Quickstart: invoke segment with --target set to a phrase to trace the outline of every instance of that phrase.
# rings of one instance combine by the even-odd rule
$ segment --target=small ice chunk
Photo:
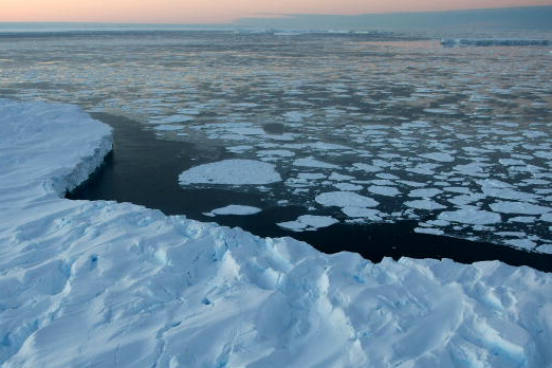
[[[483,225],[499,223],[501,222],[501,215],[493,212],[482,210],[476,207],[467,206],[455,211],[451,211],[443,212],[439,214],[438,219],[453,222],[476,225]]]
[[[298,159],[293,162],[293,166],[307,167],[320,168],[333,169],[340,168],[336,165],[320,161],[315,159],[311,156],[310,157]]]
[[[369,192],[379,195],[392,197],[400,195],[401,193],[397,188],[389,186],[381,186],[373,185],[368,188]]]
[[[340,181],[351,180],[355,178],[352,176],[340,174],[336,172],[332,172],[328,179],[331,180],[336,181]]]
[[[463,206],[471,203],[476,202],[485,198],[485,196],[481,194],[477,193],[471,193],[473,194],[456,196],[455,197],[447,199],[447,201],[454,204],[458,206]]]
[[[546,244],[539,246],[537,249],[538,252],[548,254],[552,254],[552,244]]]
[[[226,148],[229,152],[238,153],[242,153],[246,151],[250,150],[254,148],[253,146],[245,145],[239,145],[237,146],[228,147]]]
[[[343,183],[342,182],[334,184],[334,188],[335,187],[342,191],[358,191],[362,190],[363,187],[360,185],[353,184],[349,183]]]
[[[319,180],[327,178],[325,177],[327,176],[321,173],[300,173],[296,176],[300,179],[305,180]]]
[[[526,238],[521,238],[523,239],[509,239],[504,241],[504,243],[513,246],[517,248],[523,248],[521,249],[531,250],[535,247],[536,243],[531,240]]]
[[[239,205],[229,205],[227,206],[215,209],[210,212],[204,215],[210,216],[223,215],[251,215],[256,214],[263,211],[259,208],[251,206]]]
[[[531,216],[517,216],[519,217],[514,217],[509,219],[508,222],[529,223],[532,223],[536,221],[536,218]]]
[[[440,229],[431,228],[417,227],[414,230],[414,232],[419,233],[433,235],[443,235],[444,233],[444,231]]]
[[[398,182],[407,186],[420,188],[426,186],[426,184],[419,182],[403,180],[398,181]]]
[[[315,201],[320,204],[324,206],[351,207],[376,207],[379,203],[371,198],[363,196],[353,192],[345,191],[335,191],[333,192],[327,192],[316,196]]]
[[[434,188],[425,188],[423,189],[416,189],[409,192],[408,196],[413,197],[426,198],[430,198],[435,196],[438,194],[442,193],[442,191],[438,189]]]
[[[490,205],[491,209],[496,212],[508,214],[536,215],[540,215],[552,212],[552,208],[536,205],[530,203],[520,202],[496,202]]]
[[[278,182],[282,180],[278,172],[275,171],[274,165],[267,163],[253,160],[233,159],[195,166],[181,173],[178,180],[181,185],[196,184],[240,185],[260,185]]]
[[[279,223],[277,225],[281,227],[295,232],[306,231],[312,231],[321,228],[328,227],[335,224],[339,222],[339,221],[332,217],[328,216],[302,215],[296,219],[298,220]]]
[[[431,210],[429,211],[444,209],[447,207],[434,201],[425,199],[423,200],[417,200],[404,202],[407,207],[423,210]]]
[[[363,163],[354,163],[353,166],[356,170],[360,170],[366,172],[372,173],[374,172],[378,172],[382,170],[381,167],[367,164]]]
[[[452,187],[444,187],[443,189],[447,192],[462,194],[469,194],[471,193],[470,189],[466,187],[454,186]]]
[[[422,154],[419,156],[429,159],[440,162],[452,162],[456,159],[454,157],[447,153],[439,152],[435,152],[431,153]]]
[[[348,217],[351,218],[365,218],[374,221],[382,221],[383,213],[378,210],[360,207],[345,207],[340,210]]]

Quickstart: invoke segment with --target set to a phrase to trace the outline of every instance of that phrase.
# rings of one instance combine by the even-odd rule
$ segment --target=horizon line
[[[342,17],[349,18],[367,16],[376,16],[416,14],[462,13],[462,12],[485,11],[527,9],[548,8],[552,8],[552,5],[531,5],[527,6],[516,6],[496,7],[474,8],[443,10],[410,11],[375,12],[371,13],[347,14],[301,13],[260,13],[256,15],[238,18],[229,22],[214,23],[204,22],[181,23],[167,22],[154,22],[124,21],[120,22],[116,21],[42,21],[38,20],[28,21],[0,21],[0,24],[79,24],[102,25],[156,25],[179,26],[238,26],[240,21],[252,19],[277,19],[290,18],[302,16],[325,17]]]

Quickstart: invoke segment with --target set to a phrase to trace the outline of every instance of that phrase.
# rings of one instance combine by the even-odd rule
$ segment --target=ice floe
[[[238,159],[232,159],[196,166],[181,173],[178,178],[180,185],[199,184],[236,185],[260,185],[278,182],[282,180],[279,173],[275,170],[275,166],[271,164],[259,161]]]
[[[373,199],[353,192],[345,191],[335,191],[333,192],[328,192],[320,194],[315,197],[316,202],[324,206],[351,207],[376,207],[379,203]]]
[[[206,216],[229,215],[240,215],[238,216],[251,215],[256,214],[262,211],[260,208],[251,206],[239,205],[230,205],[215,209],[205,214]]]
[[[312,157],[306,157],[308,158],[303,158],[295,160],[293,163],[294,166],[305,167],[309,167],[327,169],[332,169],[339,168],[339,166],[330,163],[324,162],[317,160]]]
[[[335,224],[339,222],[339,221],[332,217],[328,216],[304,215],[298,217],[295,221],[282,222],[277,224],[279,226],[286,229],[297,232],[304,231],[312,231],[321,228],[328,227]]]
[[[546,207],[529,203],[521,202],[495,202],[490,205],[491,209],[496,212],[507,214],[537,215],[541,215],[552,212],[552,207]]]
[[[438,218],[445,221],[454,222],[465,224],[483,225],[494,224],[501,222],[502,218],[499,214],[493,212],[482,210],[476,207],[469,207],[467,206],[455,211],[446,211],[439,214]]]

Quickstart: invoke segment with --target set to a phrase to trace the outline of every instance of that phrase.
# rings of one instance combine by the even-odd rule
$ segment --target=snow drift
[[[0,357],[2,367],[67,367],[71,366],[176,367],[425,367],[430,366],[453,367],[550,367],[552,363],[552,276],[526,267],[515,268],[495,261],[465,266],[448,261],[402,259],[374,264],[348,252],[330,256],[292,239],[262,239],[240,230],[189,220],[182,216],[165,216],[161,212],[126,203],[75,201],[60,198],[64,191],[83,181],[99,164],[111,147],[110,129],[72,106],[0,101]]]

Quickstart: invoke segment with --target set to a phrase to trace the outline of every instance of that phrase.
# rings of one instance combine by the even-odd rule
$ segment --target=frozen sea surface
[[[550,47],[543,44],[506,46],[496,42],[488,47],[443,48],[438,41],[378,41],[371,35],[324,35],[306,34],[291,38],[267,34],[233,34],[221,32],[150,33],[137,34],[27,36],[0,38],[2,88],[0,95],[26,100],[59,101],[81,105],[86,111],[108,113],[139,122],[137,129],[152,130],[157,140],[194,148],[193,161],[171,179],[177,183],[181,174],[183,192],[191,187],[213,192],[214,197],[222,190],[233,191],[226,203],[216,203],[217,207],[240,203],[266,209],[281,205],[303,207],[302,213],[290,211],[287,218],[275,218],[273,224],[295,220],[302,215],[330,216],[344,223],[371,224],[381,222],[419,221],[419,225],[439,219],[442,213],[454,213],[457,220],[436,226],[444,235],[516,247],[517,238],[502,234],[521,232],[535,244],[529,251],[548,252],[552,243],[550,224],[544,220],[552,211],[551,120]],[[321,193],[350,191],[378,202],[373,211],[342,210],[346,205],[328,207],[315,200]],[[252,173],[239,172],[227,165],[225,177],[212,177],[203,170],[227,160],[255,160],[255,168],[272,166],[251,184]],[[460,218],[467,206],[498,220],[484,224]],[[264,198],[261,203],[235,202],[236,197],[247,193]],[[127,201],[125,193],[104,199]],[[512,40],[511,36],[496,34],[492,40]],[[519,216],[533,216],[533,221],[512,221]],[[151,155],[162,155],[161,143]],[[519,39],[538,39],[533,36],[520,34]],[[159,168],[159,175],[172,171],[166,168]],[[70,56],[64,50],[75,50]],[[187,214],[184,205],[180,213]]]
[[[4,367],[124,366],[158,366],[339,367],[383,367],[401,365],[455,367],[467,364],[498,367],[546,367],[552,364],[549,342],[552,337],[552,276],[527,267],[511,267],[497,261],[463,265],[448,261],[402,259],[374,264],[348,252],[329,256],[291,238],[262,239],[241,230],[203,223],[130,204],[104,201],[75,201],[62,198],[63,193],[88,178],[111,148],[111,130],[73,106],[0,100],[0,163],[3,169],[0,187],[0,329],[3,335],[0,347],[0,364]],[[320,222],[311,217],[304,222],[311,225]]]

